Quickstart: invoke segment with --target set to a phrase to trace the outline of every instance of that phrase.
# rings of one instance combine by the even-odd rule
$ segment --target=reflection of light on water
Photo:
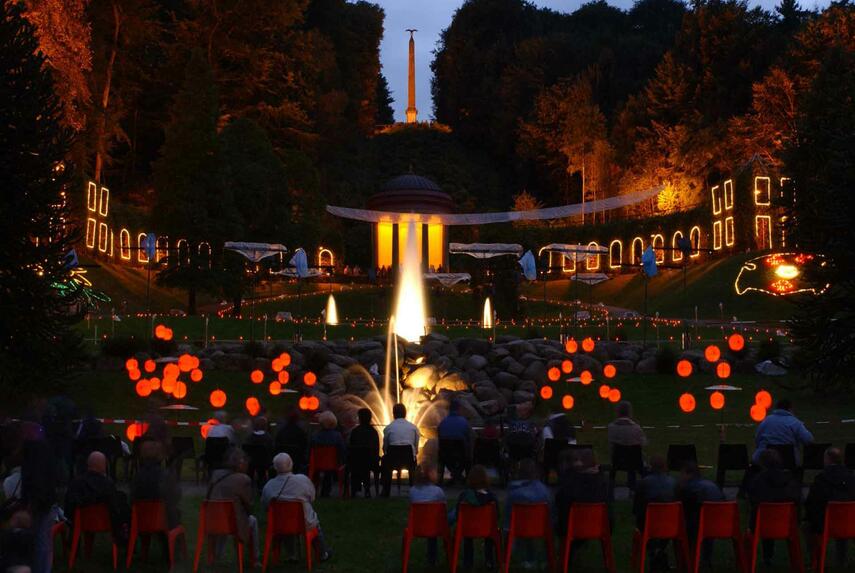
[[[485,329],[491,329],[493,326],[493,314],[491,305],[491,301],[489,297],[486,297],[484,304],[482,318],[482,327]]]
[[[417,241],[416,222],[410,221],[407,228],[406,243],[398,279],[395,312],[395,334],[411,342],[417,342],[426,332],[426,308],[420,257],[421,246]]]
[[[337,306],[333,295],[330,294],[327,301],[325,317],[325,324],[330,325],[338,325],[339,321],[338,320]]]

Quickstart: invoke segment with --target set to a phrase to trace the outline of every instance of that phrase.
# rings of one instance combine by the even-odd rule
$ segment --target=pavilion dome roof
[[[441,190],[440,186],[428,178],[410,173],[392,178],[383,185],[380,191],[369,198],[367,204],[368,208],[374,210],[409,213],[449,213],[453,211],[454,204],[451,196]]]

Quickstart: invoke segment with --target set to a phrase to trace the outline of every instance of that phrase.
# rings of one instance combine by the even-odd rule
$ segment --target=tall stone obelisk
[[[413,35],[416,29],[407,29],[406,31],[410,33],[409,46],[408,86],[408,106],[406,110],[406,123],[413,123],[417,122],[417,114],[415,90],[415,44]]]

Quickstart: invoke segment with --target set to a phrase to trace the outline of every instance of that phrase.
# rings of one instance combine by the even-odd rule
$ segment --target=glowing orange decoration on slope
[[[187,393],[187,384],[181,381],[177,381],[173,392],[173,396],[177,399],[182,399],[186,397]]]
[[[720,410],[724,407],[725,403],[725,397],[723,393],[719,391],[714,391],[710,396],[710,406],[715,410]]]
[[[288,372],[284,370],[278,373],[278,382],[283,385],[287,384],[290,380],[290,376]]]
[[[561,370],[557,367],[551,367],[548,371],[547,376],[550,381],[554,382],[558,381],[561,375]]]
[[[572,410],[575,404],[575,398],[571,395],[565,395],[562,399],[562,407],[566,410]]]
[[[317,411],[320,405],[320,400],[316,396],[312,396],[308,398],[308,409],[311,411]]]
[[[572,372],[574,366],[572,361],[568,360],[563,360],[561,366],[562,373],[569,374]]]
[[[139,380],[141,376],[141,372],[137,369],[133,369],[133,370],[128,371],[128,376],[131,381],[135,381]]]
[[[149,384],[152,391],[156,391],[160,389],[161,387],[161,381],[158,377],[153,377],[149,379]]]
[[[765,409],[771,408],[772,404],[772,396],[768,391],[764,390],[759,390],[755,395],[755,403],[761,406]]]
[[[725,362],[720,362],[716,367],[716,373],[717,377],[724,379],[729,378],[731,374],[731,367],[729,363]]]
[[[139,365],[138,361],[134,358],[130,358],[126,360],[125,366],[126,370],[131,371],[137,370],[139,369]]]
[[[151,385],[148,379],[140,379],[136,384],[135,389],[138,396],[142,397],[146,397],[150,395],[152,391]]]
[[[133,442],[136,439],[144,435],[148,430],[149,426],[147,423],[136,422],[129,424],[126,431],[126,435],[129,441]]]
[[[156,362],[153,360],[149,359],[144,362],[144,371],[147,373],[151,373],[155,371],[156,369]]]
[[[291,363],[291,357],[289,353],[285,352],[284,351],[281,355],[280,353],[279,360],[280,360],[283,367],[288,367]]]
[[[221,408],[226,404],[227,398],[226,393],[219,389],[212,391],[209,397],[209,400],[212,406],[216,408]]]
[[[599,396],[604,399],[608,399],[611,388],[607,385],[602,385],[599,389]]]
[[[689,393],[685,393],[680,396],[679,401],[679,405],[681,410],[686,413],[689,413],[695,410],[696,405],[696,401],[693,395]]]
[[[617,403],[621,398],[621,394],[620,390],[616,388],[611,388],[608,394],[608,400],[613,403]]]
[[[164,393],[169,394],[173,394],[175,390],[178,381],[174,378],[167,378],[165,377],[161,384],[161,388]]]
[[[616,367],[612,364],[606,364],[603,369],[603,374],[606,378],[611,379],[615,377],[617,373]]]
[[[766,417],[767,409],[759,404],[753,404],[750,409],[750,416],[752,420],[759,423],[763,421]]]
[[[279,372],[283,370],[284,366],[281,359],[277,357],[272,360],[271,365],[271,369],[275,372]]]
[[[165,339],[167,328],[166,326],[162,324],[158,324],[155,328],[155,337],[162,340]]]
[[[178,363],[178,367],[181,372],[188,372],[193,369],[193,357],[188,354],[184,354],[179,357]]]
[[[315,385],[317,381],[317,376],[313,372],[309,371],[304,374],[303,381],[305,385],[310,387]]]
[[[264,380],[264,375],[262,371],[256,369],[251,372],[250,376],[250,380],[255,384],[261,384]]]
[[[706,347],[704,355],[706,360],[711,363],[715,363],[719,360],[721,356],[721,352],[717,345],[710,345]]]
[[[203,371],[197,368],[196,368],[192,370],[191,369],[190,376],[191,381],[196,383],[200,382],[203,378]]]
[[[677,370],[678,375],[685,378],[691,376],[693,371],[693,365],[689,360],[683,359],[678,361],[676,370]]]
[[[260,404],[258,398],[252,397],[247,398],[245,402],[245,406],[248,412],[251,416],[255,416],[259,413],[260,409]]]
[[[582,347],[584,351],[589,353],[593,351],[595,347],[595,343],[593,339],[587,336],[582,342]]]
[[[168,363],[164,368],[163,372],[163,376],[164,380],[169,379],[176,380],[180,374],[180,370],[178,366],[173,363]]]
[[[590,371],[586,370],[580,374],[580,382],[584,385],[588,385],[592,383],[593,379],[593,377]]]
[[[565,349],[567,353],[572,354],[578,352],[578,343],[573,339],[568,339],[565,344]]]
[[[743,336],[738,333],[733,333],[728,339],[728,345],[730,349],[735,352],[739,352],[743,349],[745,345],[745,341]]]
[[[540,391],[540,395],[542,399],[547,400],[551,399],[553,395],[553,391],[552,387],[548,386],[543,386]]]
[[[279,395],[281,392],[281,386],[280,382],[274,381],[269,384],[269,393],[274,396]]]

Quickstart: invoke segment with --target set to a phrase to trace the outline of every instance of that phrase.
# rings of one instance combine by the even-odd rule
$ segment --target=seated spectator
[[[542,440],[545,445],[546,440],[553,439],[561,441],[570,444],[576,444],[576,439],[575,428],[566,414],[562,412],[550,415],[546,422],[542,431]]]
[[[145,440],[140,444],[139,461],[139,467],[131,487],[131,496],[134,501],[143,500],[158,500],[164,502],[168,527],[172,529],[180,524],[180,513],[179,504],[181,496],[181,490],[173,472],[164,469],[163,460],[164,456],[162,442],[153,440]]]
[[[24,440],[21,471],[21,502],[26,509],[32,525],[31,531],[33,539],[32,558],[29,563],[35,573],[49,572],[52,566],[54,545],[51,530],[61,511],[56,505],[57,495],[57,466],[52,463],[56,458],[46,440]]]
[[[228,423],[228,415],[224,410],[219,410],[214,412],[213,417],[217,422],[217,424],[212,425],[208,432],[207,438],[227,438],[231,446],[237,445],[238,441],[236,432],[232,425]]]
[[[87,471],[72,480],[66,493],[64,512],[68,519],[73,520],[77,508],[103,503],[107,505],[109,509],[114,536],[121,542],[127,539],[130,510],[126,495],[117,489],[114,483],[107,475],[107,460],[103,453],[95,451],[90,454],[87,459]]]
[[[314,434],[311,439],[311,446],[332,446],[336,448],[338,455],[338,460],[339,464],[344,464],[346,452],[346,447],[343,436],[337,428],[338,422],[336,416],[330,411],[325,411],[319,415],[318,421],[322,429]],[[324,472],[321,490],[321,497],[329,497],[334,473]]]
[[[464,454],[468,460],[471,444],[471,428],[467,420],[460,413],[461,406],[459,400],[451,399],[449,406],[449,413],[440,423],[437,428],[438,436],[441,440],[461,440],[464,446]],[[468,463],[465,458],[461,463],[449,468],[452,473],[452,481],[463,481],[463,473]]]
[[[637,483],[633,500],[633,513],[636,519],[636,526],[641,532],[644,528],[647,507],[648,503],[665,503],[675,501],[676,495],[676,480],[667,473],[667,465],[665,457],[657,454],[650,457],[650,472]],[[650,545],[651,563],[651,569],[668,569],[668,558],[666,553],[667,543],[660,540],[653,540]]]
[[[612,451],[616,445],[625,446],[647,446],[647,438],[642,428],[632,417],[632,404],[628,401],[620,401],[616,408],[616,419],[609,424],[607,429],[608,439]],[[630,489],[635,488],[636,479],[636,475],[634,471],[629,471],[627,477],[627,484]]]
[[[405,406],[401,403],[393,405],[393,421],[384,428],[383,450],[386,455],[390,446],[401,446],[406,445],[411,447],[414,459],[418,456],[420,433],[417,427],[406,419],[407,411]],[[387,462],[384,454],[382,473],[383,488],[382,495],[387,498],[390,494],[393,469]]]
[[[798,482],[792,474],[784,468],[780,454],[776,450],[764,449],[759,456],[760,471],[755,475],[748,485],[747,493],[751,509],[748,529],[753,529],[756,521],[757,508],[761,503],[772,502],[792,502],[798,505],[801,500],[801,488]],[[771,564],[774,553],[774,542],[770,540],[762,541],[763,549],[763,559],[767,566]]]
[[[269,460],[272,459],[274,442],[268,431],[268,422],[266,417],[262,416],[257,416],[252,419],[253,432],[245,439],[244,448],[250,457],[249,475],[256,481],[257,487],[261,488],[268,478]]]
[[[239,538],[252,553],[252,562],[257,564],[259,557],[258,525],[256,517],[251,514],[253,491],[251,478],[247,475],[248,459],[242,451],[236,448],[231,448],[225,456],[225,468],[215,470],[212,474],[205,500],[225,500],[234,502],[236,519]]]
[[[576,451],[566,450],[562,453],[559,462],[559,481],[558,490],[555,496],[555,505],[557,529],[556,533],[561,537],[566,535],[569,512],[573,503],[609,503],[609,486],[607,476],[601,472],[592,449],[581,449]],[[612,522],[610,513],[610,523]]]
[[[10,462],[7,460],[7,464],[12,466],[8,475],[3,481],[3,491],[6,502],[8,503],[21,497],[21,467],[20,462],[17,458]]]
[[[520,461],[517,471],[516,479],[509,481],[504,516],[504,529],[509,529],[513,504],[521,504],[550,503],[551,497],[549,490],[545,484],[539,479],[537,466],[534,460],[529,457]],[[528,569],[535,567],[536,555],[535,546],[532,540],[522,539],[517,542],[524,551],[524,559],[523,568]]]
[[[292,410],[287,415],[284,422],[280,427],[275,436],[274,444],[274,448],[277,453],[286,452],[291,456],[294,466],[294,471],[299,473],[304,472],[308,458],[308,445],[309,441],[308,434],[301,424],[299,414],[296,410]]]
[[[349,447],[368,448],[368,460],[365,468],[360,468],[357,472],[351,471],[352,489],[354,494],[364,489],[366,499],[371,497],[370,475],[372,470],[376,470],[379,464],[379,451],[380,445],[378,432],[372,425],[372,414],[370,409],[362,408],[357,413],[358,425],[352,429],[349,438]]]
[[[4,526],[0,531],[0,571],[7,572],[30,572],[36,547],[33,531],[33,525],[31,515],[26,509],[18,508],[4,522]]]
[[[512,461],[519,461],[528,458],[532,458],[536,455],[538,443],[538,428],[535,424],[528,420],[517,418],[516,409],[513,408],[509,410],[509,416],[508,431],[505,437],[505,447]]]
[[[437,471],[434,466],[427,464],[422,464],[417,468],[413,486],[410,490],[409,497],[410,503],[417,503],[446,502],[446,497],[444,492],[440,487],[436,485],[437,477]],[[437,562],[437,538],[429,538],[427,541],[427,560],[429,565],[433,567]]]
[[[318,517],[312,505],[315,499],[315,487],[311,480],[305,475],[293,473],[293,462],[290,456],[284,452],[276,455],[273,459],[273,465],[277,475],[266,483],[262,491],[261,500],[262,509],[266,512],[271,502],[277,500],[302,502],[305,522],[308,530],[317,526],[318,534],[314,541],[314,547],[322,562],[331,558],[332,552],[327,546],[320,526]]]
[[[687,461],[683,466],[680,478],[676,490],[676,500],[683,502],[684,515],[688,537],[690,544],[694,544],[698,531],[701,505],[705,502],[718,502],[725,501],[724,495],[719,487],[713,482],[701,476],[697,463],[693,461]],[[711,540],[704,543],[702,550],[702,560],[709,563],[712,553],[712,547]]]
[[[793,445],[797,464],[800,464],[800,447],[805,444],[813,443],[814,437],[800,420],[792,414],[792,404],[789,399],[782,399],[776,404],[776,408],[770,412],[757,428],[755,435],[755,443],[756,447],[753,457],[753,463],[759,463],[762,452],[766,450],[769,445]]]
[[[824,468],[816,477],[809,490],[805,503],[806,514],[810,535],[820,535],[824,529],[826,505],[831,501],[855,501],[855,473],[844,465],[842,452],[837,448],[832,447],[827,449],[824,455]],[[835,549],[837,564],[842,568],[846,562],[846,540],[837,540]]]
[[[459,494],[456,505],[450,517],[450,521],[453,525],[458,517],[461,503],[479,507],[495,503],[497,519],[498,517],[498,500],[494,494],[489,488],[489,478],[486,468],[481,465],[474,465],[468,473],[466,488]],[[474,546],[472,538],[465,538],[463,542],[463,568],[468,569],[473,566],[474,556]],[[495,549],[492,539],[485,539],[484,551],[485,555],[485,561],[487,569],[493,569],[495,565]]]

